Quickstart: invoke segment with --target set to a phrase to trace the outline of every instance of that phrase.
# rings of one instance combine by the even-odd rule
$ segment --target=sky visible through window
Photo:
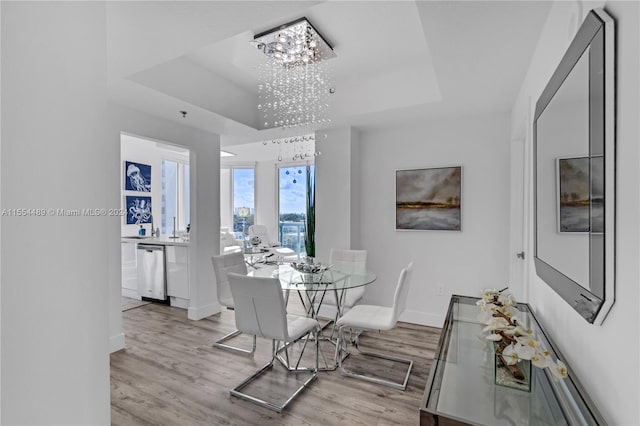
[[[233,196],[234,204],[234,214],[236,214],[239,207],[249,207],[253,215],[255,206],[254,201],[255,173],[255,169],[249,168],[235,168],[233,171],[233,188],[234,192]]]
[[[280,201],[279,209],[280,214],[287,213],[293,213],[306,214],[306,175],[305,166],[301,167],[284,167],[279,169],[279,179]],[[233,169],[234,189],[233,199],[234,201],[234,214],[239,207],[248,207],[252,209],[252,213],[255,206],[254,196],[255,180],[255,173],[254,169],[246,168]]]
[[[306,166],[300,167],[284,167],[279,169],[279,189],[280,199],[279,214],[291,213],[306,214]]]

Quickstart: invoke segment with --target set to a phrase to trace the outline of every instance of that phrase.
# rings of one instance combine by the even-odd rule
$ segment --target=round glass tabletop
[[[249,275],[260,277],[275,277],[279,278],[283,290],[313,291],[332,290],[341,290],[368,285],[376,280],[376,275],[372,272],[367,270],[355,272],[350,268],[338,265],[334,265],[322,272],[316,273],[299,272],[287,264],[281,265],[261,265],[259,269],[249,272]]]

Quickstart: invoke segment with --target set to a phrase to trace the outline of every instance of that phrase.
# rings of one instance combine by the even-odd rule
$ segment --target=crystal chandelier
[[[280,127],[283,131],[283,137],[271,141],[275,143],[289,143],[301,145],[309,139],[309,134],[331,123],[329,115],[329,97],[335,91],[332,86],[332,80],[330,64],[326,59],[335,57],[332,47],[304,17],[297,20],[259,34],[254,37],[254,43],[265,55],[265,61],[258,67],[260,74],[260,82],[258,86],[258,112],[263,129]],[[311,156],[306,151],[301,154],[307,154],[304,158]]]
[[[278,144],[278,161],[283,161],[283,159],[290,159],[294,161],[305,160],[310,159],[321,154],[321,152],[315,150],[315,134],[307,134],[305,135],[281,138],[271,140],[271,144]],[[268,145],[270,141],[263,141],[263,145]]]

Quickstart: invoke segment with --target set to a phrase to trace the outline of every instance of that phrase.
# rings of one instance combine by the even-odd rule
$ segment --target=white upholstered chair
[[[331,249],[330,254],[329,263],[336,269],[353,274],[364,274],[366,271],[367,257],[367,250]],[[357,303],[362,299],[366,288],[362,286],[345,290],[343,294],[338,293],[338,297],[342,299],[342,314],[346,313]],[[331,318],[336,320],[339,312],[338,307],[340,301],[336,299],[335,292],[328,291],[325,296],[319,311],[318,315],[325,318]]]
[[[292,249],[285,247],[280,247],[280,242],[271,240],[268,233],[267,226],[257,224],[249,226],[248,230],[248,234],[250,238],[256,236],[260,238],[261,242],[261,246],[270,249],[272,252],[281,257],[290,256],[294,255],[295,253]]]
[[[406,387],[413,363],[411,359],[406,359],[390,355],[363,351],[359,347],[359,333],[355,336],[354,345],[361,354],[409,365],[404,379],[401,383],[363,374],[357,374],[346,369],[343,365],[343,359],[342,352],[346,351],[347,342],[344,335],[345,329],[364,331],[382,331],[394,329],[400,314],[405,310],[406,300],[413,269],[412,261],[401,271],[394,294],[393,305],[389,307],[369,305],[356,305],[336,322],[339,328],[338,343],[336,347],[336,356],[342,375],[357,378],[404,390]]]
[[[236,326],[243,332],[272,340],[272,356],[270,361],[252,375],[230,391],[231,395],[247,400],[280,413],[289,403],[317,377],[318,367],[318,339],[319,325],[317,321],[305,316],[287,315],[285,307],[285,303],[280,282],[277,278],[255,277],[233,273],[229,273],[229,282],[235,305]],[[282,342],[286,351],[287,344],[315,334],[315,364],[313,368],[291,370],[288,366],[287,374],[299,374],[303,371],[312,373],[283,403],[270,402],[264,399],[242,392],[243,389],[273,366]]]
[[[235,305],[229,285],[228,276],[229,271],[246,275],[247,273],[247,268],[245,263],[244,256],[240,251],[212,257],[212,262],[216,279],[218,303],[228,309],[233,310]],[[213,343],[213,347],[221,348],[238,352],[249,355],[254,354],[256,347],[256,337],[254,334],[252,349],[245,349],[224,343],[242,333],[237,329]]]
[[[229,228],[225,227],[221,227],[220,236],[220,254],[225,254],[242,250],[242,245],[236,240],[234,236],[229,230]]]

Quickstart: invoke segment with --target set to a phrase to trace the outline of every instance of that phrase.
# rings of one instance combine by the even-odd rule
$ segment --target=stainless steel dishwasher
[[[142,244],[138,244],[137,251],[138,294],[145,300],[163,303],[168,303],[166,280],[165,253],[165,247],[162,245]]]

